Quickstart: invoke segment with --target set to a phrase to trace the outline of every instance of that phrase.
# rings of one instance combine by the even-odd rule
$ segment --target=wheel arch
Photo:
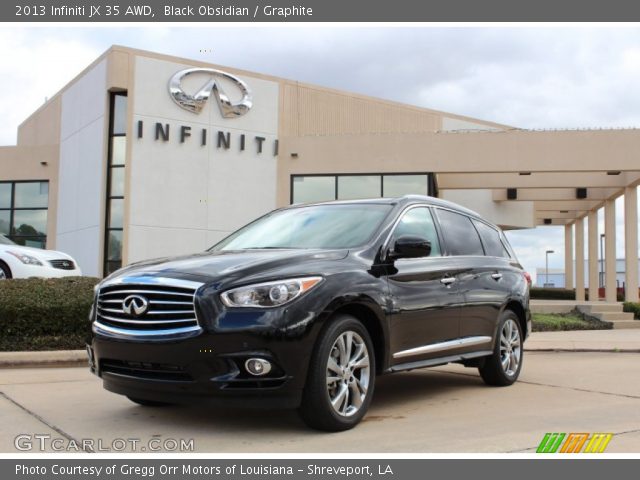
[[[13,278],[13,273],[11,268],[9,264],[2,259],[0,259],[0,265],[4,266],[8,272],[8,278]]]
[[[503,307],[500,313],[504,313],[504,311],[509,310],[514,312],[518,318],[524,340],[527,334],[527,318],[526,311],[524,307],[521,302],[515,299],[510,299]]]
[[[344,301],[334,306],[329,317],[332,318],[339,314],[348,314],[359,320],[367,330],[374,346],[374,352],[376,364],[376,372],[380,373],[384,371],[389,357],[388,348],[388,327],[385,320],[386,317],[379,305],[369,298],[361,298]]]

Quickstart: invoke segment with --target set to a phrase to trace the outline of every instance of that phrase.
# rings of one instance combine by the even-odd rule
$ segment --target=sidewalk
[[[525,351],[570,351],[583,352],[587,351],[606,352],[640,352],[640,329],[625,329],[617,330],[592,330],[557,332],[534,332],[525,343]]]
[[[552,332],[533,332],[525,344],[525,351],[560,352],[627,352],[640,353],[640,329],[635,330],[604,330],[582,331]],[[41,367],[82,367],[87,365],[87,353],[83,350],[67,350],[65,351],[22,352],[0,352],[0,368]]]

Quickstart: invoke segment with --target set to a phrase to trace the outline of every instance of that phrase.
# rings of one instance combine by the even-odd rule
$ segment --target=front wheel
[[[375,384],[375,362],[373,346],[368,332],[361,322],[349,315],[340,315],[334,319],[321,336],[311,359],[307,380],[300,409],[301,416],[305,423],[313,428],[326,431],[343,431],[354,427],[363,418],[370,404]]]
[[[494,386],[507,386],[513,384],[517,379],[521,371],[523,358],[523,337],[519,319],[515,313],[507,309],[501,316],[498,328],[498,333],[493,355],[485,360],[484,364],[479,369],[479,373],[486,384]]]
[[[7,279],[11,279],[12,277],[11,271],[9,267],[2,261],[0,261],[0,280]]]

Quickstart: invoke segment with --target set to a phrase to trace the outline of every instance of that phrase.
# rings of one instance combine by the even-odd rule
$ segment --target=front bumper
[[[199,335],[173,340],[151,341],[129,340],[107,336],[94,332],[88,346],[91,371],[103,379],[104,388],[112,392],[132,397],[170,403],[205,403],[249,407],[274,408],[295,408],[299,406],[305,381],[314,335],[311,331],[297,339],[280,336],[277,331],[255,333],[250,331],[225,333],[202,330]],[[245,361],[250,358],[260,358],[269,361],[273,367],[265,376],[252,376],[245,368]]]

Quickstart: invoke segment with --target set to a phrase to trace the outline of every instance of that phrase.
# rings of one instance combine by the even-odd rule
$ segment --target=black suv
[[[195,401],[220,401],[228,405],[298,408],[307,425],[332,432],[351,428],[363,418],[372,399],[376,375],[455,362],[477,368],[487,384],[501,386],[513,384],[522,369],[523,342],[530,330],[529,281],[502,232],[468,209],[430,197],[408,196],[400,198],[334,202],[290,207],[273,211],[235,232],[202,254],[142,262],[123,268],[102,281],[96,290],[88,349],[92,371],[103,379],[104,387],[142,405],[154,406]]]

